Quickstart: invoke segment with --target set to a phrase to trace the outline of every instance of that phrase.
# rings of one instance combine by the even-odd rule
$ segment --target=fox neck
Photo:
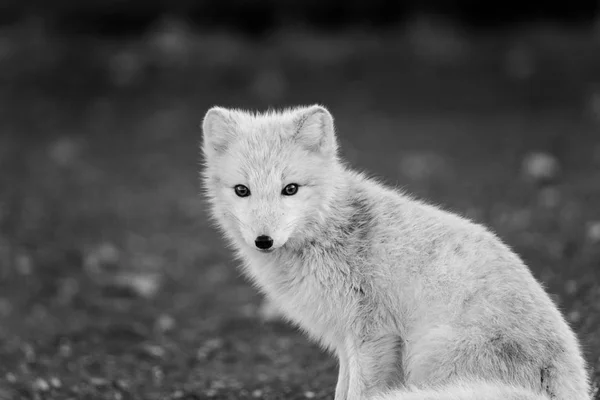
[[[341,246],[349,239],[349,235],[356,230],[356,214],[362,212],[365,219],[369,216],[362,210],[364,201],[361,194],[353,184],[352,173],[339,163],[330,173],[332,178],[326,198],[319,209],[303,229],[302,233],[291,238],[281,250],[297,254],[303,254],[310,250],[321,252]]]

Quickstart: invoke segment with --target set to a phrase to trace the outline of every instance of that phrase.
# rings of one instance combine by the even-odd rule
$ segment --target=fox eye
[[[291,183],[284,187],[283,191],[282,189],[282,194],[287,196],[291,196],[296,194],[298,191],[299,186],[297,184],[293,183]]]
[[[234,188],[236,195],[240,197],[246,197],[250,195],[250,191],[246,186],[242,185],[236,185]]]

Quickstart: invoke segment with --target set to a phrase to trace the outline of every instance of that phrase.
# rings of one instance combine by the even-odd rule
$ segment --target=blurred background
[[[210,105],[259,109],[317,103],[328,105],[336,120],[344,157],[353,164],[438,205],[489,225],[522,256],[549,291],[581,338],[597,394],[600,366],[600,2],[580,0],[566,2],[433,0],[256,0],[193,1],[189,0],[1,0],[0,5],[0,358],[0,399],[332,399],[336,377],[336,362],[295,330],[261,308],[261,296],[240,275],[219,234],[208,223],[198,181],[200,122]]]

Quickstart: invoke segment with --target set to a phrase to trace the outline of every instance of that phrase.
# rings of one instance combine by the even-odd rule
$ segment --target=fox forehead
[[[306,185],[314,184],[323,168],[318,166],[323,162],[292,143],[277,145],[249,146],[243,141],[239,143],[233,143],[227,153],[223,155],[222,163],[223,167],[219,169],[221,177],[224,183],[233,185],[238,184],[264,185],[287,183],[296,183]]]
[[[320,181],[327,166],[336,160],[336,148],[331,115],[321,105],[280,111],[270,111],[263,113],[254,113],[238,110],[231,110],[215,107],[207,112],[203,124],[205,139],[203,146],[207,159],[208,175],[228,186],[237,184],[252,183],[264,186],[285,181],[301,184],[316,184]]]
[[[239,139],[246,139],[249,144],[254,143],[259,143],[267,141],[277,143],[283,140],[291,138],[295,132],[294,123],[291,114],[270,112],[270,113],[257,114],[234,110],[231,113],[231,119],[232,123],[230,127],[235,132]]]
[[[294,119],[299,109],[289,108],[291,109],[277,110],[270,110],[263,112],[255,112],[238,109],[229,109],[232,119],[235,120],[239,127],[251,127],[255,128],[260,127],[266,127],[270,128],[281,127],[292,128],[294,124]]]

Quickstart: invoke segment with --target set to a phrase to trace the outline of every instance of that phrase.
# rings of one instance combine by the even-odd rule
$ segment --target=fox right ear
[[[233,122],[230,111],[221,107],[213,107],[206,112],[202,125],[203,135],[203,140],[202,149],[205,155],[208,157],[222,153],[226,150],[233,137],[234,129]]]

